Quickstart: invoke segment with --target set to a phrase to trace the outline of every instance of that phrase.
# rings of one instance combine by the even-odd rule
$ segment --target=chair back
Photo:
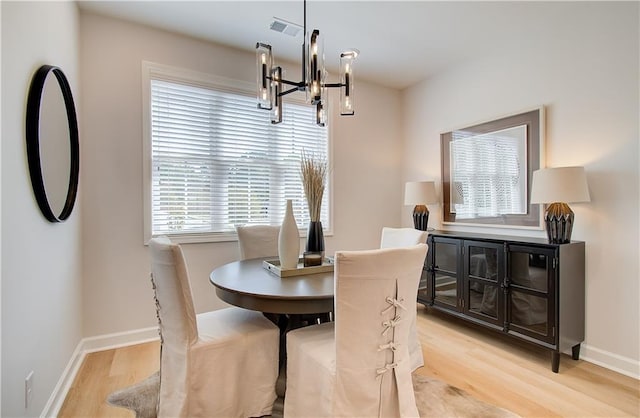
[[[197,323],[187,269],[182,251],[179,245],[173,244],[166,236],[150,239],[149,245],[151,256],[151,274],[156,300],[157,313],[159,324],[161,340],[161,348],[160,371],[161,375],[159,405],[159,411],[165,411],[163,404],[170,405],[186,405],[188,368],[188,355],[190,347],[198,341]]]
[[[360,251],[340,251],[335,253],[335,301],[336,383],[336,411],[355,413],[360,416],[417,416],[417,412],[411,378],[411,370],[408,344],[410,325],[416,314],[416,294],[427,250],[427,244],[408,247]]]
[[[427,242],[428,232],[412,228],[399,228],[383,227],[382,231],[380,248],[390,248],[411,246]]]
[[[246,226],[236,226],[238,238],[241,260],[266,257],[278,257],[278,239],[280,228],[279,226],[261,225],[250,225]]]

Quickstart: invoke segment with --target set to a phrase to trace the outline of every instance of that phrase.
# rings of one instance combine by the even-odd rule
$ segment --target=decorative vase
[[[280,266],[284,269],[292,269],[297,267],[300,251],[299,231],[293,213],[292,204],[292,200],[287,200],[285,215],[279,232],[278,241],[278,247]]]
[[[321,221],[310,221],[308,230],[307,235],[306,247],[305,252],[312,253],[317,253],[324,257],[324,252],[325,248],[323,230]]]

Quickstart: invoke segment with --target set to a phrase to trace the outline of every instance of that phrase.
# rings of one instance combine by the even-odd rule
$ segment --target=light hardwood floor
[[[425,365],[418,373],[437,378],[467,391],[477,398],[507,409],[525,417],[640,417],[640,381],[581,360],[575,361],[567,355],[562,355],[559,374],[551,372],[551,353],[525,343],[520,343],[421,306],[418,311],[418,330],[424,353]],[[59,417],[134,417],[129,410],[107,406],[105,399],[113,390],[125,387],[143,379],[158,369],[159,345],[155,342],[88,354],[60,412]]]

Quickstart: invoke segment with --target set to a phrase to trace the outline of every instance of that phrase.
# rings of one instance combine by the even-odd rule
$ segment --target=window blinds
[[[456,202],[451,206],[455,208],[456,219],[502,216],[508,214],[527,214],[526,167],[522,165],[526,151],[526,125],[503,130],[474,136],[462,131],[454,131],[451,146],[451,168],[453,184],[462,189],[465,202]]]
[[[293,201],[294,215],[301,230],[305,230],[310,219],[300,177],[300,159],[302,151],[318,158],[328,159],[328,144],[327,129],[313,124],[313,111],[310,106],[288,103],[283,107],[283,124],[271,125],[268,112],[257,109],[254,97],[222,88],[216,89],[157,79],[150,79],[151,154],[152,184],[151,190],[152,234],[228,233],[234,231],[236,224],[266,224],[279,225],[283,220],[287,198]],[[321,220],[325,228],[329,228],[329,192],[327,184],[323,200]]]

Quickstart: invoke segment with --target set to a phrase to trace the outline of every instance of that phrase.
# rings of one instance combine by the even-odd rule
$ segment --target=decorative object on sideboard
[[[306,25],[306,0],[303,4],[304,23],[302,28],[298,25],[277,18],[271,23],[270,28],[275,31],[295,36],[302,30],[303,35],[302,54],[302,80],[298,82],[282,79],[282,67],[273,65],[272,45],[261,43],[256,43],[257,91],[258,108],[271,111],[271,123],[276,124],[282,122],[282,97],[291,93],[299,91],[306,92],[308,102],[316,107],[316,123],[321,126],[326,126],[328,111],[328,88],[340,88],[340,115],[354,115],[353,63],[360,52],[356,49],[346,50],[340,54],[340,83],[326,83],[327,72],[324,66],[324,53],[319,30],[315,29],[308,35]],[[283,84],[291,87],[283,92]]]
[[[566,203],[581,202],[589,202],[590,198],[585,171],[583,167],[559,167],[557,168],[547,168],[538,170],[533,173],[533,179],[531,197],[531,204],[537,204],[548,203],[544,219],[549,243],[570,243],[574,219],[574,213]]]
[[[304,191],[307,202],[310,219],[305,250],[305,256],[315,253],[320,255],[320,261],[324,256],[324,240],[323,229],[320,217],[323,197],[328,168],[326,160],[322,159],[317,159],[308,155],[303,152],[301,156],[301,169],[300,173]]]
[[[426,231],[428,228],[429,211],[427,205],[430,204],[438,203],[435,188],[435,183],[432,181],[424,181],[420,182],[407,182],[405,185],[405,190],[404,205],[415,205],[413,212],[414,228],[419,230]]]
[[[542,208],[538,205],[533,205],[528,201],[531,185],[532,172],[544,166],[544,106],[526,112],[499,118],[453,130],[441,134],[442,200],[442,223],[460,225],[465,224],[478,226],[489,225],[513,228],[542,229]],[[464,203],[460,202],[456,193],[463,190]]]
[[[42,65],[33,76],[28,94],[26,114],[26,147],[31,183],[38,206],[46,219],[51,222],[61,222],[67,219],[71,214],[76,200],[79,175],[79,144],[77,119],[72,92],[66,76],[60,68],[50,65]]]
[[[300,240],[298,227],[293,213],[292,200],[288,199],[286,205],[286,209],[284,218],[279,232],[278,241],[278,255],[281,267],[287,269],[297,268],[300,251]]]

